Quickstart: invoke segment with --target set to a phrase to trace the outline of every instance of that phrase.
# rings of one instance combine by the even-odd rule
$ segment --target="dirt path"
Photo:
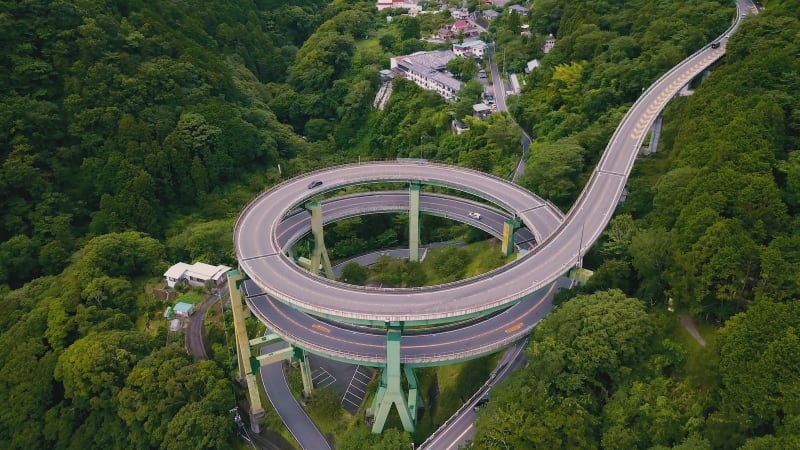
[[[700,334],[695,326],[693,319],[689,315],[681,314],[679,318],[680,323],[699,344],[704,347],[706,346],[706,342]]]

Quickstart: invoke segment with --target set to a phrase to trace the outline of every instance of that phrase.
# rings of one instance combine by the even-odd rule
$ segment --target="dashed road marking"
[[[330,329],[322,325],[316,323],[312,325],[312,328],[318,331],[322,332],[326,334],[330,334]]]
[[[519,330],[523,327],[523,323],[521,322],[518,323],[505,329],[505,333],[508,334],[514,333],[515,332]]]

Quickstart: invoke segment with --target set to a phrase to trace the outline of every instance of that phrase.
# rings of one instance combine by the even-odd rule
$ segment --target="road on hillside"
[[[491,49],[489,58],[490,68],[492,75],[492,79],[494,90],[495,101],[498,109],[496,110],[506,112],[508,111],[506,103],[506,88],[504,83],[501,78],[499,70],[497,65],[495,51],[495,44],[494,42],[489,45],[491,45]]]
[[[185,338],[185,343],[187,351],[192,355],[195,361],[208,359],[208,353],[203,335],[203,326],[206,313],[220,299],[220,295],[227,296],[227,290],[216,292],[208,296],[199,306],[189,318]]]

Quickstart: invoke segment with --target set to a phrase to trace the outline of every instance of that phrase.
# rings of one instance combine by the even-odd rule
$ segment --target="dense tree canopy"
[[[179,347],[165,345],[164,325],[149,329],[155,306],[142,296],[143,285],[179,259],[234,264],[229,231],[237,212],[250,197],[285,177],[326,165],[363,159],[424,158],[509,176],[521,153],[519,124],[535,138],[522,184],[567,210],[577,196],[624,112],[649,84],[670,67],[726,30],[733,14],[733,5],[710,0],[691,2],[534,0],[529,17],[505,13],[488,27],[503,56],[503,71],[520,72],[529,59],[541,58],[541,67],[524,77],[523,94],[509,98],[510,112],[478,121],[470,115],[484,88],[475,79],[465,84],[453,104],[404,80],[395,80],[385,110],[370,109],[389,57],[442,47],[422,39],[450,21],[449,13],[387,19],[367,0],[18,1],[0,1],[0,119],[0,395],[8,405],[0,414],[0,448],[228,448],[236,437],[229,411],[236,401],[225,373],[214,361],[192,362]],[[528,353],[530,365],[492,393],[492,400],[479,414],[476,444],[483,448],[795,448],[799,442],[797,304],[800,293],[800,78],[798,1],[772,0],[759,15],[748,17],[727,45],[727,54],[705,81],[693,80],[694,96],[672,100],[665,114],[659,154],[639,160],[629,181],[630,196],[587,261],[596,276],[536,329]],[[656,308],[667,305],[723,326],[719,343],[707,349],[710,383],[686,375],[685,347],[663,337]],[[345,257],[367,249],[403,245],[407,225],[401,216],[384,216],[339,221],[326,232],[333,257]],[[376,437],[361,429],[336,444],[343,448],[409,448],[410,436],[395,429]],[[430,282],[416,264],[381,260],[389,284],[413,286]],[[444,283],[464,275],[459,248],[438,255],[436,277]],[[449,237],[446,227],[428,226],[424,238]],[[451,66],[466,80],[475,68],[460,60]],[[470,129],[456,137],[450,131],[455,118]],[[541,45],[551,32],[558,42],[546,55]],[[364,282],[364,272],[350,268],[348,277]],[[470,10],[491,7],[471,0]]]
[[[595,271],[587,285],[577,290],[601,299],[609,295],[602,290],[615,286],[655,307],[647,316],[661,322],[664,306],[722,325],[718,343],[692,353],[703,354],[705,369],[698,370],[699,361],[685,362],[686,346],[656,336],[659,329],[647,328],[648,319],[628,322],[609,312],[585,322],[595,307],[586,305],[586,296],[573,297],[547,318],[533,333],[529,367],[496,392],[478,424],[477,445],[483,448],[533,447],[535,438],[552,435],[550,447],[657,448],[786,448],[797,445],[797,366],[798,242],[795,156],[798,146],[798,66],[796,34],[800,28],[796,10],[788,14],[787,2],[775,2],[757,16],[749,16],[729,42],[725,59],[703,83],[693,82],[694,96],[672,100],[667,110],[658,154],[638,160],[629,183],[630,195],[586,261]],[[580,187],[583,177],[549,180],[545,171],[570,152],[556,148],[565,138],[584,148],[582,163],[590,169],[609,128],[600,125],[609,112],[594,115],[591,96],[628,101],[639,94],[633,89],[654,66],[670,67],[687,49],[710,40],[714,13],[692,18],[677,13],[675,20],[619,21],[625,14],[619,5],[593,11],[590,3],[562,5],[543,1],[538,4],[560,18],[557,48],[543,59],[543,67],[528,77],[530,87],[515,104],[519,121],[530,124],[540,142],[532,147],[527,176],[529,185],[544,191],[568,180]],[[624,360],[607,338],[639,337],[635,360]],[[584,442],[566,441],[574,436],[559,434],[568,413]],[[548,431],[534,436],[520,430],[550,424]],[[701,22],[705,31],[666,31]],[[581,332],[588,333],[593,351],[583,352]],[[547,26],[541,12],[534,12],[535,28]],[[615,77],[603,58],[624,72]],[[582,408],[564,412],[563,407],[571,401]],[[627,71],[646,60],[651,68]],[[594,79],[610,84],[592,91]],[[503,415],[504,407],[527,423]],[[583,95],[570,97],[577,82]],[[581,163],[563,164],[568,171]],[[592,46],[592,39],[610,45]],[[540,399],[523,405],[528,396]],[[705,11],[710,4],[694,6]]]

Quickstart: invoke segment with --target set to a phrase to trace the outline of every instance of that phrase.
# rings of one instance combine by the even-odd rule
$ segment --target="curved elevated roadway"
[[[498,178],[467,169],[431,164],[397,162],[343,166],[313,173],[290,180],[261,195],[245,209],[235,227],[234,240],[240,267],[267,293],[282,301],[313,313],[345,319],[412,322],[416,320],[449,319],[492,309],[515,302],[549,283],[530,289],[526,274],[512,270],[520,264],[512,264],[503,269],[468,281],[429,288],[407,289],[380,289],[357,287],[313,276],[295,265],[286,255],[277,238],[276,231],[285,214],[321,192],[321,188],[330,190],[357,184],[391,181],[403,182],[416,181],[427,184],[444,185],[482,197],[519,218],[534,234],[537,241],[543,240],[541,223],[557,224],[562,216],[558,209],[522,188]],[[323,187],[311,191],[306,187],[314,180],[323,181]],[[485,292],[493,292],[494,301],[487,302]],[[459,299],[446,302],[441,299]]]
[[[512,214],[485,204],[458,197],[439,194],[420,193],[420,211],[426,213],[467,223],[496,237],[502,237],[503,224],[506,219],[513,219]],[[352,217],[376,213],[409,212],[409,196],[407,192],[395,191],[381,191],[337,197],[322,202],[324,224]],[[279,246],[285,250],[302,237],[310,233],[310,213],[303,210],[292,213],[278,225],[277,238]],[[564,215],[560,214],[548,214],[537,217],[538,221],[534,225],[539,234],[547,235],[559,225]],[[531,248],[535,241],[534,232],[527,228],[522,228],[516,232],[514,242],[522,248]],[[481,213],[481,219],[474,219],[469,216],[470,211]]]
[[[468,280],[427,288],[405,289],[374,289],[352,286],[314,276],[296,266],[284,253],[276,238],[276,228],[288,211],[324,191],[353,185],[383,181],[410,182],[448,186],[483,198],[518,216],[528,228],[534,230],[537,218],[556,213],[549,205],[522,188],[495,177],[462,168],[424,163],[390,162],[340,166],[304,175],[285,182],[266,192],[249,204],[240,216],[234,231],[234,242],[240,266],[265,292],[280,300],[313,313],[345,319],[408,322],[450,319],[492,309],[515,302],[547,286],[581,260],[583,254],[598,238],[612,216],[646,132],[669,99],[684,85],[725,54],[725,41],[718,48],[704,47],[660,78],[634,104],[616,130],[585,188],[559,228],[549,236],[535,236],[540,245],[516,261],[492,272]],[[309,182],[318,180],[323,183],[320,188],[308,190]]]
[[[477,357],[495,352],[525,337],[538,322],[553,309],[552,296],[556,288],[565,286],[554,283],[549,290],[537,294],[527,301],[519,303],[487,319],[445,331],[433,331],[427,334],[415,334],[403,335],[400,353],[400,363],[418,366],[442,364],[446,362]],[[364,365],[382,366],[386,361],[386,335],[378,330],[374,333],[366,331],[338,326],[333,323],[322,321],[278,301],[263,293],[253,281],[245,281],[243,288],[249,307],[270,330],[281,336],[286,341],[318,355]]]
[[[521,302],[490,318],[446,331],[432,330],[426,334],[405,335],[401,344],[401,363],[424,365],[480,356],[494,352],[524,337],[552,308],[552,289],[525,302]],[[320,320],[270,297],[253,281],[246,281],[242,287],[249,307],[269,329],[281,336],[285,341],[319,355],[367,365],[381,366],[386,360],[386,337],[382,330],[367,331]],[[492,235],[501,235],[504,219],[511,217],[508,213],[490,206],[461,198],[437,194],[422,194],[420,207],[423,211],[479,226]],[[339,197],[325,201],[322,205],[327,222],[368,213],[408,211],[408,192],[377,192]],[[278,225],[277,240],[287,245],[310,231],[310,216],[305,210],[289,216]],[[540,224],[539,232],[546,235],[555,229],[560,221],[547,221]],[[523,228],[518,233],[517,239],[533,238],[532,232]],[[482,213],[482,220],[471,219],[468,214],[473,211]],[[522,248],[529,248],[535,242],[529,241],[522,244]]]

